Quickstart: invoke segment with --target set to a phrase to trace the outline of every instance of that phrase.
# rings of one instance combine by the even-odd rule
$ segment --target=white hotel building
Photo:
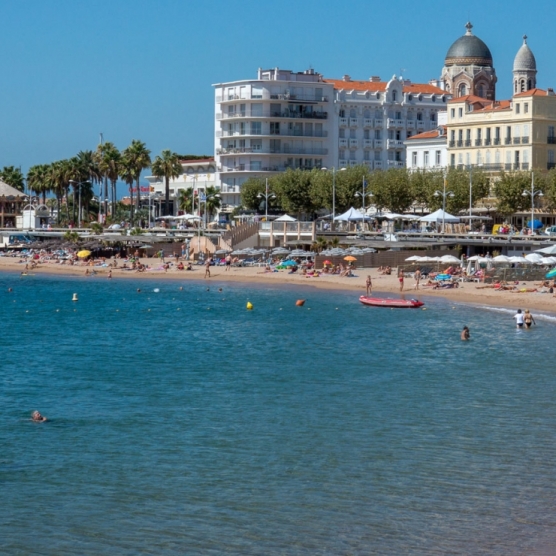
[[[416,84],[394,77],[386,83],[373,76],[367,81],[355,81],[346,75],[341,80],[327,79],[313,70],[296,73],[276,68],[269,70],[258,70],[257,79],[215,84],[215,144],[216,184],[220,186],[223,202],[234,206],[240,204],[240,186],[250,177],[267,177],[290,168],[339,168],[364,164],[371,169],[385,169],[405,166],[405,140],[412,135],[438,128],[438,113],[446,110],[446,102],[452,97],[434,84]]]

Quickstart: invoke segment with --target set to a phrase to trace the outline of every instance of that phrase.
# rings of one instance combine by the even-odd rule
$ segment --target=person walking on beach
[[[418,290],[419,288],[419,286],[421,274],[420,268],[417,268],[414,274],[415,282],[415,289]]]
[[[231,254],[228,253],[225,258],[225,271],[230,271],[232,259]]]
[[[470,332],[468,327],[466,326],[464,326],[462,331],[461,334],[461,340],[464,341],[468,341],[470,338]]]
[[[205,262],[205,278],[209,278],[211,277],[210,270],[212,259],[211,257],[208,257]]]
[[[526,309],[524,315],[524,322],[525,326],[527,329],[531,327],[531,323],[536,325],[536,323],[533,316],[530,312],[529,309]]]
[[[518,309],[516,314],[515,314],[513,318],[516,320],[516,324],[517,328],[522,328],[524,323],[524,316],[521,310],[522,309]]]
[[[372,293],[372,280],[370,275],[368,275],[366,281],[366,294],[369,295]]]
[[[400,292],[404,291],[403,290],[404,284],[404,277],[403,270],[400,270],[398,275],[398,279],[400,284]]]

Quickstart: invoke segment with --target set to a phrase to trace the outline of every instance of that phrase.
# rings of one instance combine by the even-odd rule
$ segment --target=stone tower
[[[536,65],[536,61],[533,53],[527,43],[527,36],[523,35],[523,43],[518,51],[514,60],[513,71],[513,94],[516,94],[527,91],[536,87],[536,76],[537,72]]]

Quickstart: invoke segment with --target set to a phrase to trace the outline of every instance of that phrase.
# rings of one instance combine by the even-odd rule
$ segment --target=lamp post
[[[264,198],[265,200],[265,221],[268,221],[268,203],[269,199],[275,198],[277,196],[273,193],[269,193],[268,188],[268,178],[266,178],[265,183],[266,192],[264,193],[259,193],[256,198]]]
[[[334,226],[335,214],[335,185],[336,167],[332,167],[333,182],[332,201],[332,226]],[[326,171],[328,171],[328,167],[322,167],[321,170]],[[342,168],[338,170],[341,171],[345,171],[346,169],[347,168]]]
[[[78,212],[78,226],[80,229],[81,225],[82,217],[81,194],[81,186],[85,184],[90,184],[90,180],[86,180],[82,182],[78,182],[74,180],[70,180],[68,181],[74,185],[74,186],[78,186],[79,190]]]
[[[435,197],[442,196],[443,200],[443,206],[442,204],[443,209],[442,222],[442,233],[445,233],[445,213],[446,197],[454,197],[454,193],[450,191],[446,191],[447,179],[446,173],[444,173],[443,186],[443,191],[436,190],[434,194]]]
[[[535,234],[534,233],[534,200],[535,196],[543,197],[543,192],[540,190],[535,190],[534,181],[534,173],[532,173],[531,186],[531,191],[523,190],[522,196],[526,197],[530,195],[531,197],[531,235]]]
[[[365,190],[367,183],[365,179],[366,178],[363,178],[362,183],[362,190],[360,193],[359,191],[355,193],[356,198],[357,197],[361,197],[362,199],[363,217],[364,215],[363,224],[363,233],[365,230],[365,218],[366,214],[365,207],[365,200],[367,196],[369,197],[373,197],[373,193],[371,192],[366,192]]]

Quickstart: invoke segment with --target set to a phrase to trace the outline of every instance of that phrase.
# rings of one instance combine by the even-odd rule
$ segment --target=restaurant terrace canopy
[[[446,212],[439,208],[438,210],[430,214],[420,218],[419,219],[420,222],[428,222],[443,223],[441,222],[450,223],[459,223],[460,219],[457,217],[450,214]]]

